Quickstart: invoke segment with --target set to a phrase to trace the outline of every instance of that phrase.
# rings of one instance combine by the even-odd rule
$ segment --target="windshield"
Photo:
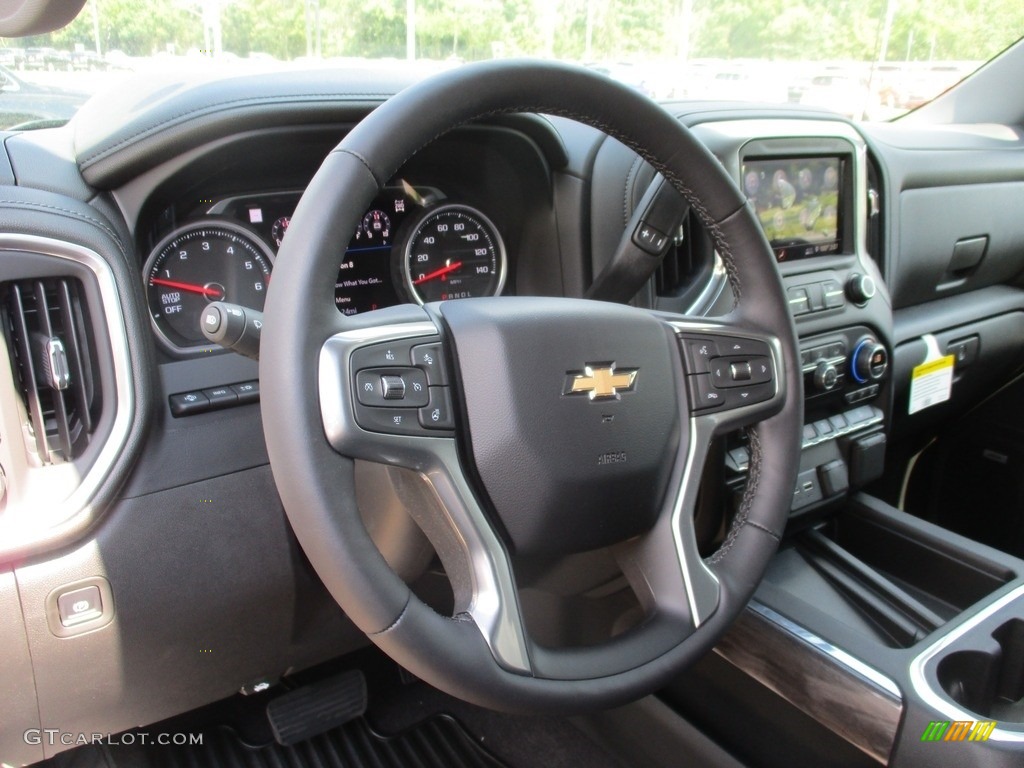
[[[856,120],[889,120],[935,97],[1015,41],[1024,26],[1024,4],[1017,0],[869,0],[860,4],[827,0],[88,0],[80,16],[63,31],[0,43],[0,128],[31,128],[64,123],[91,94],[155,72],[242,72],[255,69],[333,66],[379,66],[406,68],[417,76],[472,60],[520,56],[559,58],[596,69],[657,99],[721,99],[804,104],[827,108]]]

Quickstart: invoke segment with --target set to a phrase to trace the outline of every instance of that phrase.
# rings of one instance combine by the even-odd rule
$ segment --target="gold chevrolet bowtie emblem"
[[[586,366],[583,373],[570,373],[570,382],[566,394],[587,394],[590,400],[613,398],[619,399],[619,392],[632,390],[639,371],[634,369],[615,370],[615,363],[604,365]]]

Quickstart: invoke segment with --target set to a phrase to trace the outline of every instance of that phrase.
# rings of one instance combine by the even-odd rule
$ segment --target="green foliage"
[[[687,0],[416,0],[416,52],[421,58],[470,60],[505,55],[553,55],[562,58],[614,61],[673,57],[682,49],[680,31],[688,27],[690,57],[799,60],[818,59],[875,59],[879,56],[887,4],[895,4],[887,52],[889,61],[984,59],[1014,41],[1024,30],[1024,3],[1017,0]],[[319,22],[322,56],[406,57],[406,0],[220,0],[224,49],[242,56],[258,51],[286,60],[307,54],[307,28],[311,46]],[[102,50],[119,49],[130,55],[147,55],[168,50],[180,53],[204,46],[201,7],[217,0],[89,0],[83,14],[64,30],[16,42],[21,46],[41,45],[70,50],[78,43],[91,50],[94,44],[93,5],[97,10]]]

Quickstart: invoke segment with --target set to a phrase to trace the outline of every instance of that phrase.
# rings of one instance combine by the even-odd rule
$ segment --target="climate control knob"
[[[857,383],[861,384],[881,379],[885,375],[888,365],[888,353],[885,347],[874,339],[870,338],[861,341],[855,348],[850,360],[851,375]]]
[[[859,306],[866,304],[876,293],[876,285],[874,280],[871,276],[858,273],[854,273],[849,278],[845,287],[846,293],[850,301]]]
[[[816,389],[821,392],[827,392],[832,390],[838,382],[838,371],[835,365],[826,361],[820,361],[814,373],[813,379]]]

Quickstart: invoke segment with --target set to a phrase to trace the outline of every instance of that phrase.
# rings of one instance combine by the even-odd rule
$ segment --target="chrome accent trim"
[[[47,517],[56,522],[43,528],[31,525],[25,527],[19,524],[15,531],[0,518],[0,555],[32,548],[47,540],[57,541],[63,537],[75,535],[92,523],[99,511],[93,507],[93,500],[100,487],[108,478],[127,441],[135,411],[135,394],[131,377],[131,358],[128,350],[127,331],[117,286],[111,268],[98,253],[81,245],[43,236],[0,233],[0,251],[18,251],[53,257],[81,265],[91,272],[96,282],[102,306],[89,309],[94,317],[102,317],[109,337],[114,375],[114,411],[109,435],[92,465],[80,480],[75,490],[54,508],[47,509]],[[5,515],[15,525],[22,516],[10,497]],[[33,515],[41,510],[33,509]]]
[[[894,681],[826,640],[813,633],[808,629],[794,622],[754,599],[748,604],[748,609],[762,616],[791,634],[810,644],[848,669],[892,696],[894,700],[902,701],[902,693]]]
[[[704,316],[714,307],[725,291],[728,285],[727,271],[723,260],[718,252],[714,250],[714,258],[712,272],[704,288],[691,305],[683,314],[693,316]]]
[[[49,384],[52,389],[59,391],[63,391],[67,389],[70,383],[70,374],[65,347],[59,337],[52,337],[46,343],[46,354],[48,362]]]
[[[887,764],[897,739],[904,709],[903,699],[895,683],[806,629],[787,619],[755,599],[750,602],[742,614],[714,648],[719,656],[881,764]]]
[[[352,373],[349,362],[352,351],[367,344],[438,335],[439,331],[432,322],[415,322],[339,332],[326,340],[320,351],[318,377],[321,418],[326,436],[334,449],[346,456],[407,468],[418,472],[433,488],[469,565],[469,603],[455,608],[472,617],[497,663],[506,670],[521,674],[532,673],[524,630],[520,618],[515,580],[503,546],[477,502],[462,472],[455,439],[442,436],[400,436],[365,431],[356,424],[351,404],[355,395],[351,390]]]
[[[1024,586],[1019,586],[945,634],[914,658],[910,665],[910,678],[912,686],[921,699],[935,710],[951,720],[979,720],[980,715],[965,710],[938,692],[929,684],[925,675],[926,665],[954,642],[992,616],[1018,600],[1024,599]],[[989,741],[1019,744],[1024,744],[1024,732],[1007,730],[996,727],[989,737]]]
[[[495,237],[496,260],[498,261],[499,269],[498,281],[492,296],[501,296],[505,286],[508,272],[508,258],[506,248],[501,233],[491,220],[476,207],[459,203],[448,202],[431,208],[425,208],[421,215],[417,218],[415,225],[409,229],[409,233],[402,247],[402,257],[401,272],[404,289],[416,304],[423,305],[424,301],[413,282],[409,262],[411,255],[412,237],[417,234],[426,219],[448,210],[455,209],[467,210],[473,215],[482,220],[485,225],[491,229]]]
[[[146,304],[146,312],[153,335],[160,346],[176,357],[188,358],[219,351],[223,348],[217,344],[205,344],[186,346],[178,346],[160,328],[150,306],[150,280],[153,276],[151,272],[158,257],[174,240],[193,230],[218,228],[233,232],[240,238],[249,241],[267,260],[271,271],[267,278],[269,281],[276,259],[276,254],[267,242],[259,234],[232,220],[226,219],[201,219],[182,224],[172,230],[156,244],[147,257],[140,275]]]

